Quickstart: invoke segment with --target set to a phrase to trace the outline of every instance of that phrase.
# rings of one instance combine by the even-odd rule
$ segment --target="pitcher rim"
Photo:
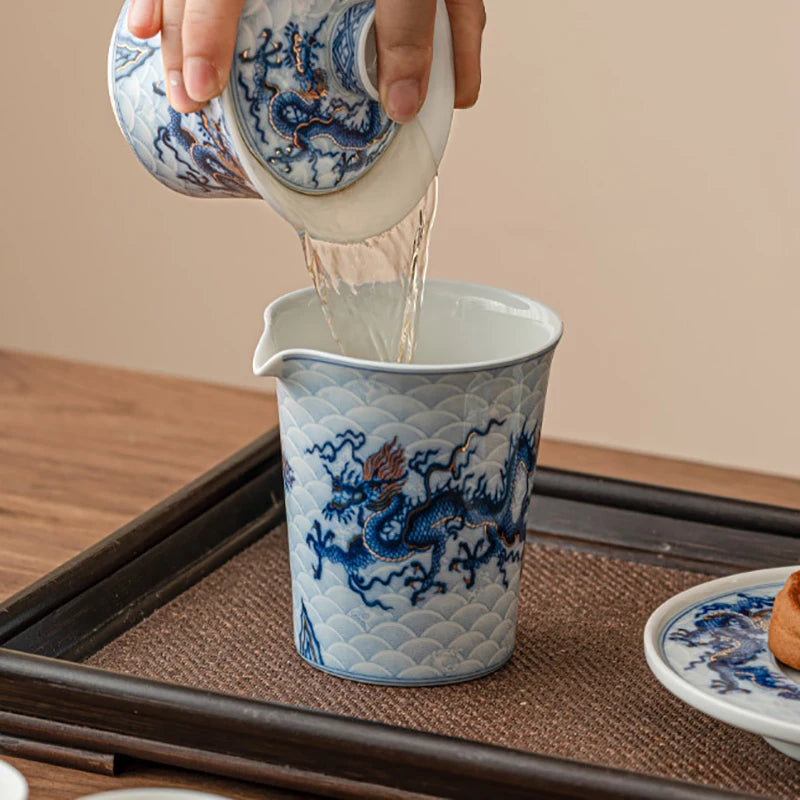
[[[533,350],[503,358],[466,362],[440,363],[442,364],[391,362],[371,360],[308,348],[289,348],[279,351],[265,363],[279,356],[282,362],[293,360],[307,360],[367,371],[409,375],[420,374],[447,374],[490,370],[522,364],[545,356],[554,350],[563,336],[564,326],[560,315],[548,305],[519,292],[469,281],[436,278],[426,280],[426,286],[457,286],[477,292],[489,290],[516,297],[541,309],[552,318],[556,324],[553,334],[545,344]],[[301,296],[316,296],[315,288],[305,287],[281,296],[270,303],[264,311],[264,318],[267,322],[279,306]],[[266,374],[254,363],[254,371],[258,374]]]

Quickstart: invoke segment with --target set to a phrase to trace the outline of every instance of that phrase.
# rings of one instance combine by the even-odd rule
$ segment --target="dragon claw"
[[[474,584],[475,580],[475,574],[480,565],[471,553],[468,557],[462,558],[454,558],[449,565],[449,570],[457,572],[461,572],[462,566],[466,572],[463,576],[464,583],[467,588],[471,588]]]

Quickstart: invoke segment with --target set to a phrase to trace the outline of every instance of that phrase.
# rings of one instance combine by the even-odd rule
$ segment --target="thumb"
[[[427,92],[432,56],[432,44],[437,0],[376,0],[376,43],[378,58],[378,78],[381,101],[388,115],[398,123],[410,122],[416,115],[423,103]]]

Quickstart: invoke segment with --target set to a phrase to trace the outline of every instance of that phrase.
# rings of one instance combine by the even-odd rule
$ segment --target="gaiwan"
[[[437,7],[430,86],[427,99],[414,122],[400,126],[388,118],[377,99],[375,53],[374,2],[345,0],[247,0],[241,14],[230,79],[223,94],[197,113],[181,114],[170,107],[167,98],[159,35],[145,41],[132,36],[127,27],[128,1],[124,4],[111,41],[108,65],[109,94],[118,125],[142,165],[161,183],[178,192],[199,198],[262,198],[300,233],[331,242],[359,242],[388,230],[410,213],[427,191],[445,151],[451,125],[454,91],[452,40],[444,0]]]

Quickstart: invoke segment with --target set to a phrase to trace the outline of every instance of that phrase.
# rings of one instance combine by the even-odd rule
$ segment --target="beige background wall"
[[[432,250],[431,275],[491,282],[530,293],[557,308],[566,320],[566,335],[555,362],[545,430],[551,436],[800,476],[800,4],[794,0],[672,0],[489,0],[483,96],[477,108],[459,115],[441,176],[441,205]],[[307,281],[294,232],[258,202],[188,200],[157,186],[138,165],[117,132],[105,95],[105,48],[118,9],[115,0],[6,4],[0,34],[3,75],[2,180],[0,187],[0,346],[255,386],[248,369],[265,302]]]

